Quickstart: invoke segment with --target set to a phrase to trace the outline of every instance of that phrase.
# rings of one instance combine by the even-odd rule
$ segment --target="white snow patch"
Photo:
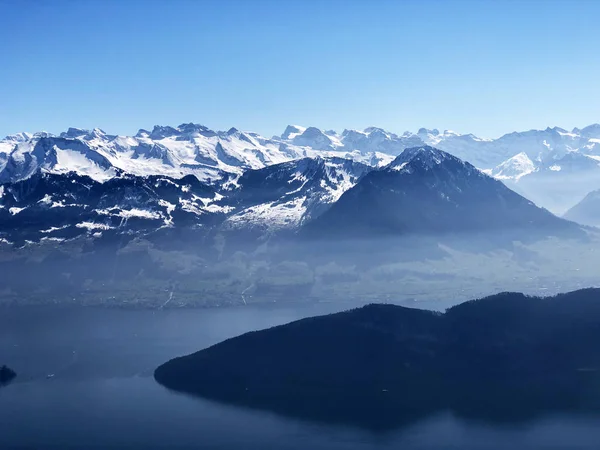
[[[57,227],[52,227],[48,229],[44,230],[42,230],[39,232],[46,234],[52,233],[52,232],[61,230],[65,229],[69,227],[69,225],[63,225],[65,226]]]
[[[137,208],[133,208],[128,210],[122,209],[118,209],[118,211],[114,211],[114,209],[103,209],[95,210],[98,214],[105,215],[120,217],[126,219],[132,218],[155,219],[161,219],[161,214],[157,212],[153,211],[145,210]]]
[[[190,200],[179,198],[179,202],[183,210],[190,212],[197,215],[200,215],[204,213],[203,206],[205,205],[200,206]]]
[[[236,208],[229,206],[221,206],[214,204],[210,204],[204,208],[207,212],[214,213],[222,213],[226,214],[233,211]]]
[[[391,169],[395,171],[403,171],[401,170],[405,168],[404,167],[408,164],[408,162],[404,162],[396,166],[392,166]]]
[[[90,230],[108,230],[112,228],[108,225],[99,223],[89,222],[83,222],[76,224],[77,229],[78,228],[84,228]]]
[[[173,226],[173,219],[171,215],[172,212],[176,209],[176,205],[161,199],[160,201],[159,199],[159,205],[165,208],[166,208],[167,217],[164,218],[164,220],[165,226],[169,227]]]
[[[44,237],[40,239],[40,242],[63,242],[67,239],[64,238],[52,237]]]
[[[165,207],[168,214],[170,214],[175,210],[176,206],[177,205],[173,204],[161,199],[158,203],[159,203],[160,206]]]
[[[112,178],[116,175],[115,169],[111,167],[107,169],[101,167],[91,159],[84,154],[80,152],[68,149],[64,149],[54,146],[56,154],[56,164],[44,168],[45,171],[53,173],[62,174],[74,171],[79,174],[86,175],[95,180],[102,183]]]
[[[259,205],[248,208],[234,215],[227,219],[226,223],[233,228],[249,226],[258,226],[271,231],[288,228],[292,228],[298,226],[301,222],[306,211],[304,204],[306,197],[300,197],[291,201],[283,203],[272,202]]]
[[[135,208],[133,208],[129,210],[121,210],[117,215],[123,218],[134,218],[132,217],[147,219],[160,219],[161,215],[157,212]]]
[[[47,194],[37,203],[40,203],[48,205],[52,204],[52,197],[48,194]]]

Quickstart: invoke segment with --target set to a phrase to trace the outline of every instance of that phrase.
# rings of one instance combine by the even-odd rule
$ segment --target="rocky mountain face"
[[[556,213],[564,213],[573,203],[573,198],[582,198],[587,192],[600,188],[600,126],[596,124],[581,129],[575,128],[571,132],[558,127],[505,134],[497,139],[483,139],[471,134],[459,134],[448,130],[442,131],[422,128],[416,133],[407,132],[399,135],[374,127],[369,127],[363,131],[345,130],[340,134],[320,132],[314,128],[290,127],[279,137],[284,141],[330,150],[370,152],[379,152],[396,156],[407,148],[429,145],[458,157],[491,174],[536,203]]]
[[[61,242],[82,235],[98,238],[116,234],[143,235],[165,228],[206,226],[215,222],[215,218],[227,214],[228,208],[216,204],[221,198],[215,188],[190,175],[179,179],[155,175],[144,177],[128,175],[112,178],[102,183],[89,177],[71,172],[67,174],[37,173],[29,178],[0,187],[0,235],[4,242],[11,242],[20,245],[26,242]]]
[[[349,130],[339,133],[290,125],[282,135],[271,138],[237,130],[214,131],[197,124],[183,124],[177,127],[155,127],[132,136],[109,135],[101,130],[70,129],[61,135],[20,133],[0,141],[0,286],[0,302],[74,301],[85,304],[177,305],[214,305],[247,303],[251,298],[278,301],[283,298],[343,298],[353,295],[382,297],[407,287],[418,293],[420,279],[444,289],[468,272],[467,281],[478,288],[492,278],[482,267],[492,265],[514,283],[515,273],[530,281],[532,276],[543,277],[539,284],[558,286],[555,273],[565,271],[564,245],[587,248],[585,239],[560,239],[588,233],[575,224],[556,217],[521,196],[531,186],[544,186],[543,191],[561,190],[576,199],[574,192],[596,182],[595,129],[573,131],[589,145],[561,154],[558,144],[540,157],[532,150],[508,146],[497,155],[478,153],[492,142],[447,131],[426,130],[398,135],[373,127],[361,131]],[[472,156],[479,163],[471,164],[452,153]],[[557,264],[540,263],[539,251]],[[453,257],[462,262],[457,272]],[[360,237],[347,245],[346,237]],[[587,259],[581,267],[594,267]],[[518,194],[505,187],[510,182]],[[437,148],[453,146],[453,152]],[[587,283],[587,269],[581,276]]]
[[[347,159],[318,157],[301,159],[244,172],[241,176],[232,175],[217,184],[199,181],[193,174],[179,179],[160,175],[140,176],[125,174],[100,182],[88,176],[70,172],[66,174],[39,172],[26,179],[0,186],[0,237],[5,243],[48,242],[58,243],[82,235],[98,238],[119,234],[141,236],[185,228],[207,232],[211,229],[232,231],[253,229],[260,234],[296,229],[311,218],[319,215],[373,168]]]
[[[225,227],[230,229],[255,228],[271,231],[286,229],[296,229],[313,218],[317,217],[331,205],[336,202],[343,193],[355,185],[359,179],[374,168],[348,159],[336,158],[305,158],[299,160],[267,167],[263,169],[246,171],[236,182],[235,189],[231,190],[228,204],[235,208],[235,213],[226,218]]]
[[[503,184],[456,157],[432,147],[426,146],[407,149],[388,165],[381,169],[372,171],[364,177],[321,216],[307,225],[306,232],[312,236],[333,238],[337,236],[356,237],[407,234],[419,235],[426,234],[479,232],[484,231],[500,232],[517,229],[540,232],[545,230],[555,232],[559,229],[567,229],[572,226],[512,191]]]
[[[400,135],[386,131],[380,128],[370,127],[362,131],[354,130],[345,130],[341,133],[325,132],[312,127],[289,126],[279,138],[285,142],[296,143],[311,147],[332,150],[372,152],[379,152],[396,156],[407,148],[429,145],[445,151],[471,163],[481,169],[494,169],[514,157],[521,154],[521,160],[525,157],[535,164],[542,163],[548,164],[551,160],[559,160],[571,152],[577,152],[586,155],[600,155],[600,126],[596,124],[585,128],[568,131],[558,127],[505,134],[497,139],[484,139],[471,134],[461,134],[448,130],[441,132],[436,129],[430,130],[422,128],[416,133],[406,132]],[[509,176],[512,177],[522,174],[523,170]]]
[[[349,153],[332,148],[330,153],[324,152],[326,146],[315,146],[319,148],[295,145],[282,139],[267,139],[255,133],[243,132],[233,128],[227,131],[213,131],[201,125],[189,123],[177,127],[155,126],[151,131],[141,130],[134,136],[122,136],[110,135],[99,129],[87,130],[72,128],[58,136],[45,133],[10,135],[0,142],[0,183],[9,183],[28,178],[39,171],[60,174],[71,172],[89,176],[101,182],[124,173],[137,176],[160,175],[180,178],[186,175],[193,175],[201,181],[208,182],[222,180],[226,174],[240,174],[249,169],[256,169],[279,163],[308,157],[325,156],[334,156],[384,164],[392,159],[381,154]]]
[[[5,243],[58,242],[82,235],[99,238],[114,234],[145,235],[187,228],[198,231],[217,230],[230,233],[244,229],[260,235],[296,230],[316,220],[340,222],[331,229],[367,226],[367,222],[382,229],[439,230],[482,225],[484,221],[508,227],[510,221],[555,220],[481,173],[486,172],[537,204],[562,213],[578,199],[600,186],[600,125],[567,131],[559,128],[512,133],[493,141],[447,131],[421,129],[416,133],[394,134],[373,126],[364,130],[324,131],[314,127],[288,126],[282,135],[268,139],[257,134],[238,130],[214,131],[193,122],[176,127],[156,126],[150,131],[141,129],[135,136],[110,135],[99,129],[87,130],[72,128],[57,136],[46,133],[17,133],[0,141],[0,239]],[[364,208],[369,214],[344,219],[344,214],[355,214]]]

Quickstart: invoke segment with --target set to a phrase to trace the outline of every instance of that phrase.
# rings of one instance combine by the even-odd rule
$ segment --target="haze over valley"
[[[289,125],[281,135],[267,138],[253,132],[215,131],[191,122],[177,127],[157,126],[130,136],[111,135],[99,129],[87,130],[72,128],[57,136],[42,132],[13,134],[0,141],[0,252],[4,288],[0,300],[4,303],[65,303],[155,307],[213,306],[289,300],[429,301],[441,308],[456,302],[509,289],[535,294],[549,294],[596,284],[598,206],[593,202],[600,185],[600,124],[567,130],[558,127],[507,134],[497,139],[483,139],[470,134],[425,129],[397,134],[375,127],[337,132]]]

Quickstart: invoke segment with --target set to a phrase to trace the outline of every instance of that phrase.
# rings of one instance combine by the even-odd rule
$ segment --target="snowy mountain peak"
[[[306,129],[307,128],[296,125],[288,125],[283,133],[282,132],[281,138],[285,140],[292,140],[297,136],[303,133]]]
[[[326,135],[318,128],[312,126],[305,129],[301,136],[306,139],[312,139],[319,138]]]
[[[521,152],[494,168],[491,173],[495,178],[503,180],[508,179],[513,179],[517,181],[522,177],[536,171],[536,166],[534,163],[525,152]]]
[[[49,173],[63,173],[74,172],[91,177],[99,183],[123,173],[138,176],[163,175],[175,178],[193,175],[202,181],[215,182],[229,175],[240,175],[245,169],[256,169],[300,158],[322,156],[337,156],[378,166],[386,165],[393,157],[374,151],[346,151],[340,142],[339,136],[334,132],[325,133],[314,127],[306,128],[295,126],[288,127],[287,135],[294,138],[286,141],[279,138],[267,139],[255,133],[239,131],[236,127],[225,131],[214,131],[197,123],[184,123],[176,127],[156,125],[149,131],[141,128],[135,136],[109,135],[97,128],[92,130],[77,128],[70,128],[56,137],[47,133],[28,134],[21,133],[0,141],[0,181],[13,182],[27,178],[42,170]]]
[[[299,146],[311,147],[316,150],[327,151],[334,151],[339,145],[336,139],[334,144],[334,137],[328,136],[319,129],[315,127],[307,127],[302,133],[297,135],[292,139],[292,143]]]
[[[178,129],[168,126],[163,126],[155,125],[149,137],[154,140],[158,140],[180,134],[180,132]]]
[[[3,140],[17,143],[15,142],[25,142],[32,138],[33,136],[32,134],[25,132],[20,132],[22,133],[18,133],[6,136]]]
[[[178,138],[190,139],[196,136],[200,136],[211,137],[216,135],[216,132],[203,125],[190,122],[191,123],[183,123],[176,127],[155,125],[150,133],[144,129],[139,130],[135,137],[142,138],[149,138],[153,140],[159,140],[173,137]]]
[[[133,136],[136,138],[149,138],[150,132],[147,130],[143,129],[139,129],[137,133]]]
[[[66,132],[62,132],[60,135],[61,138],[79,138],[87,135],[91,133],[90,130],[77,128],[73,127],[70,127]]]
[[[598,157],[594,157],[577,152],[570,152],[562,157],[554,160],[550,160],[540,165],[540,169],[544,170],[559,171],[574,173],[582,173],[589,170],[597,170],[600,163]]]
[[[454,160],[463,163],[459,159],[445,152],[430,146],[423,146],[405,149],[392,163],[385,167],[392,170],[400,170],[404,168],[408,165],[417,165],[423,168],[428,169],[440,164],[444,161],[449,160]]]
[[[349,137],[352,138],[356,138],[358,137],[363,138],[367,136],[367,132],[366,131],[362,131],[350,129],[344,129],[341,135],[342,139],[345,139]]]
[[[80,139],[87,140],[98,139],[103,139],[108,137],[106,133],[100,128],[95,128],[91,130],[70,127],[66,132],[62,132],[58,137],[65,139]],[[41,135],[37,134],[32,137],[36,138],[54,137],[51,135]]]
[[[313,222],[307,223],[300,232],[307,237],[330,239],[379,235],[420,234],[428,235],[441,233],[506,229],[526,229],[536,233],[541,229],[568,229],[570,225],[507,188],[503,183],[483,174],[470,164],[432,146],[420,146],[407,149],[385,168],[371,171],[359,180],[355,187],[346,191],[335,204]]]
[[[204,125],[192,123],[191,122],[186,124],[182,124],[177,127],[177,129],[180,133],[188,136],[189,137],[200,135],[208,137],[209,136],[214,136],[215,132]],[[238,130],[233,128],[234,132]]]
[[[420,128],[417,133],[417,135],[421,136],[426,137],[429,135],[434,136],[439,136],[440,134],[439,130],[437,129],[432,129]]]
[[[388,137],[388,138],[393,135],[393,133],[389,133],[385,130],[377,127],[372,126],[364,129],[364,133],[368,135],[378,135]]]
[[[48,133],[18,133],[0,140],[0,181],[13,182],[27,178],[38,172],[61,173],[75,172],[102,181],[121,174],[140,176],[163,175],[176,178],[192,175],[211,184],[229,176],[237,177],[248,169],[256,169],[301,158],[321,156],[346,158],[376,167],[384,167],[407,149],[431,147],[455,156],[508,183],[519,183],[519,192],[554,211],[554,194],[550,195],[550,179],[572,175],[573,179],[557,184],[556,191],[568,184],[579,198],[600,185],[596,175],[600,172],[600,123],[569,131],[556,127],[505,134],[497,139],[483,139],[470,134],[460,134],[447,130],[420,128],[417,133],[407,132],[400,135],[377,127],[368,127],[363,130],[346,129],[341,133],[289,124],[282,135],[270,139],[251,132],[243,132],[235,128],[218,132],[196,123],[184,123],[174,127],[157,125],[149,130],[141,128],[135,136],[109,135],[99,129],[70,128],[58,137]],[[428,160],[423,153],[414,162],[430,168],[432,161],[445,160],[440,153]],[[396,168],[406,162],[409,152],[396,161]]]
[[[229,217],[225,223],[225,229],[246,228],[270,232],[278,230],[295,228],[322,213],[346,191],[354,186],[358,180],[373,168],[366,165],[343,158],[318,156],[313,158],[304,158],[246,172],[236,181],[236,188],[229,194],[238,201],[233,202],[237,207],[237,212]]]
[[[554,132],[559,131],[566,132],[566,130],[560,128],[555,126],[556,127],[548,127],[544,130],[547,132]]]
[[[579,134],[582,136],[587,138],[600,139],[600,124],[596,123],[588,126],[580,130]]]

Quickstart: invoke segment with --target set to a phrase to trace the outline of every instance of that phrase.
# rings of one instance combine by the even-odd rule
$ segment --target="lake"
[[[171,358],[198,350],[232,336],[309,316],[334,312],[356,306],[346,303],[317,303],[313,304],[279,304],[218,309],[158,310],[133,310],[57,307],[16,307],[0,309],[0,364],[7,364],[18,372],[18,379],[0,390],[0,448],[123,448],[190,447],[214,449],[388,449],[507,449],[559,449],[563,448],[596,449],[600,440],[600,416],[554,414],[527,421],[506,421],[498,423],[460,419],[449,412],[442,412],[407,423],[400,428],[378,432],[359,428],[291,419],[268,412],[234,407],[170,392],[156,383],[151,375],[155,367]]]

